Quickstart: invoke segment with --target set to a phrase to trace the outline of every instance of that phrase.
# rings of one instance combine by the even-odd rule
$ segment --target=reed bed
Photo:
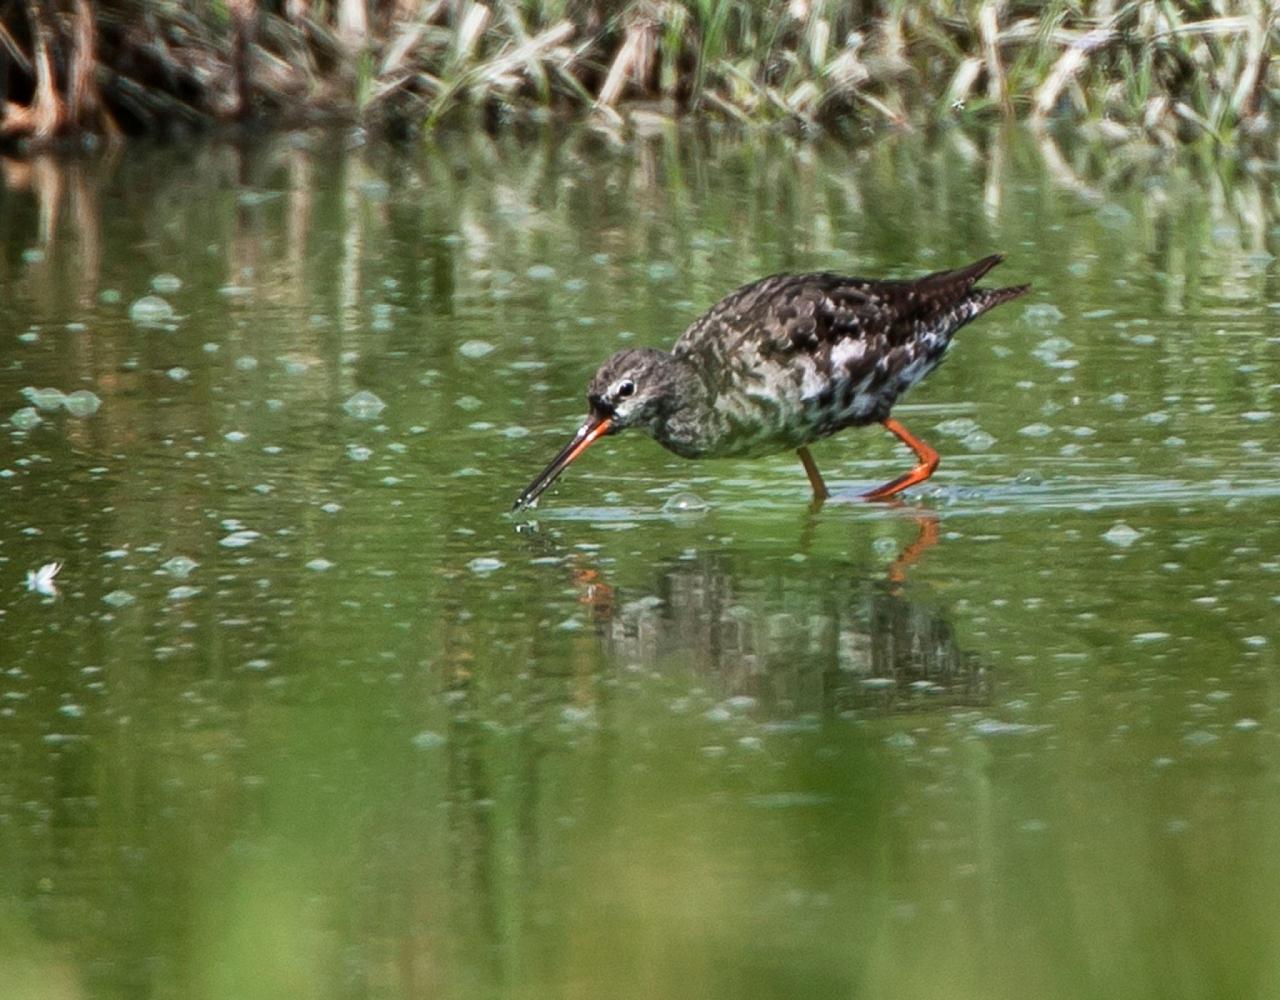
[[[922,128],[980,117],[1024,118],[1043,128],[1063,121],[1085,126],[1107,141],[1149,140],[1165,147],[1198,139],[1224,144],[1274,140],[1280,93],[1280,14],[1269,0],[1213,0],[1181,5],[1157,0],[1006,3],[995,0],[787,0],[328,0],[24,0],[0,11],[0,74],[4,87],[0,139],[27,144],[112,137],[132,132],[169,134],[229,122],[295,123],[336,118],[408,135],[469,114],[491,127],[506,120],[562,113],[587,118],[608,130],[645,129],[685,115],[788,128],[803,133]]]

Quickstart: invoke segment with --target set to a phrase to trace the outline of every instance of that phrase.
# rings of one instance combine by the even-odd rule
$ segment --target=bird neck
[[[667,403],[651,430],[654,437],[668,449],[685,457],[697,457],[705,453],[709,444],[706,438],[711,425],[709,419],[712,407],[712,394],[698,367],[689,358],[670,354],[663,364],[665,378],[671,383],[665,395]]]

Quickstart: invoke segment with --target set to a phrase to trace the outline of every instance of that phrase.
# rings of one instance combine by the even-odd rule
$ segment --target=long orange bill
[[[609,433],[612,428],[612,421],[610,417],[591,414],[569,443],[535,479],[516,500],[513,506],[513,511],[517,511],[532,505],[545,490],[550,487],[562,472],[597,439]]]

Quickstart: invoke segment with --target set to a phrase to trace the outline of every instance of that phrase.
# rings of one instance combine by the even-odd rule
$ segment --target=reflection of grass
[[[212,5],[186,0],[76,0],[57,6],[30,0],[0,16],[0,26],[14,55],[0,134],[48,139],[67,131],[163,130],[206,121],[327,111],[402,128],[435,125],[465,106],[484,110],[493,120],[509,113],[567,107],[592,113],[607,127],[625,124],[625,110],[643,101],[647,115],[697,111],[737,121],[786,123],[800,130],[937,123],[975,115],[1024,115],[1041,124],[1058,117],[1092,124],[1109,140],[1142,136],[1163,144],[1201,136],[1219,142],[1272,133],[1279,69],[1270,55],[1280,40],[1274,6],[1250,0],[1213,0],[1195,7],[1144,0],[1010,6],[994,0],[848,3],[843,0],[795,0],[765,4],[743,0],[631,0],[621,3],[556,0],[340,0],[330,4],[241,0]]]

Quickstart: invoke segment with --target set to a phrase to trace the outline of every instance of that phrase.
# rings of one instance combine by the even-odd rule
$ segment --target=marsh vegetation
[[[1274,135],[1280,73],[1271,57],[1280,39],[1275,6],[1258,0],[1211,0],[1193,5],[1148,0],[1030,3],[875,0],[794,0],[759,4],[746,0],[299,0],[24,0],[0,12],[0,74],[5,96],[0,134],[11,142],[43,143],[141,132],[171,134],[232,122],[335,118],[407,135],[468,113],[490,126],[508,119],[570,113],[610,130],[642,129],[688,113],[725,122],[778,125],[804,132],[916,128],[978,117],[1028,118],[1044,126],[1064,120],[1083,125],[1109,142],[1152,141],[1163,146],[1200,139],[1226,144]]]

